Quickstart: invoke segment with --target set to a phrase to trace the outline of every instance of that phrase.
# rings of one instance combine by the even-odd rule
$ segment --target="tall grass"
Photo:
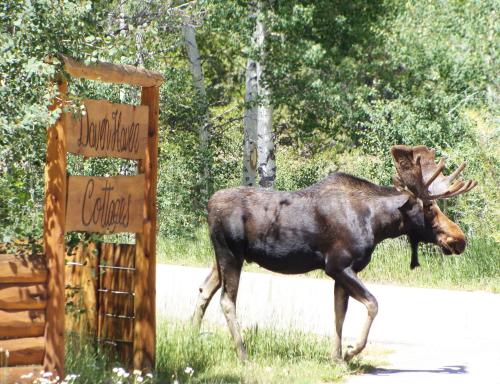
[[[264,383],[268,384],[289,383],[314,383],[339,381],[350,374],[359,373],[372,369],[372,364],[381,364],[381,362],[357,358],[348,364],[331,362],[330,357],[331,342],[329,338],[292,330],[284,331],[256,328],[244,329],[243,335],[249,355],[249,362],[243,363],[238,360],[227,328],[205,323],[206,328],[200,333],[188,323],[164,318],[158,321],[157,330],[156,377],[151,380],[147,375],[139,379],[138,373],[117,369],[120,365],[111,351],[96,347],[92,339],[72,334],[67,334],[66,353],[66,372],[75,378],[66,381],[72,384],[96,384],[100,383],[117,384],[149,384],[153,382],[182,384],[193,383]],[[378,350],[375,359],[380,359]]]
[[[431,245],[420,245],[419,254],[421,267],[410,271],[410,246],[404,238],[393,239],[387,240],[378,245],[367,268],[360,274],[365,281],[384,283],[392,283],[415,286],[454,289],[477,290],[485,290],[500,293],[500,257],[499,244],[492,239],[475,237],[469,240],[466,250],[462,255],[448,256],[442,254],[438,247]],[[188,238],[179,238],[171,239],[159,238],[158,245],[158,263],[173,263],[182,265],[209,266],[214,262],[214,256],[206,226],[201,226]],[[255,264],[245,264],[245,270],[258,271],[266,271]],[[309,275],[316,277],[325,277],[323,272],[314,272]]]
[[[112,374],[112,368],[119,364],[114,364],[115,360],[113,355],[106,351],[96,346],[93,340],[89,337],[72,333],[67,333],[65,340],[65,372],[69,374],[75,374],[79,376],[75,383],[82,384],[89,384],[102,383],[107,381],[111,382]]]
[[[159,236],[157,242],[157,258],[159,263],[166,263],[184,265],[199,265],[208,266],[212,264],[214,260],[214,256],[212,246],[210,240],[207,226],[204,225],[196,228],[190,236],[168,238]]]
[[[159,322],[157,338],[157,370],[161,382],[176,379],[183,383],[307,383],[313,383],[339,381],[347,375],[369,369],[369,365],[363,365],[359,359],[347,365],[334,363],[329,359],[331,342],[328,338],[291,330],[281,331],[270,329],[251,328],[244,331],[243,337],[249,354],[249,361],[244,364],[238,360],[227,329],[211,325],[200,334],[187,324],[164,319]]]
[[[387,240],[379,245],[375,251],[370,264],[361,274],[362,278],[368,281],[386,283],[396,283],[406,285],[428,287],[460,289],[467,290],[486,290],[498,293],[500,289],[500,256],[498,244],[493,239],[482,239],[474,238],[469,241],[466,251],[461,255],[445,255],[434,245],[421,245],[419,251],[420,267],[414,270],[410,270],[410,245],[403,239]]]

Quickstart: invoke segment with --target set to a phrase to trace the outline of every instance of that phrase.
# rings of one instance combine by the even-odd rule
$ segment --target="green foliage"
[[[0,6],[0,189],[0,222],[1,234],[8,238],[12,235],[37,237],[40,235],[43,191],[43,167],[45,151],[45,128],[54,122],[59,112],[49,113],[48,107],[56,93],[55,87],[50,85],[49,79],[55,75],[56,66],[45,62],[46,58],[57,53],[69,53],[77,57],[93,51],[92,45],[86,42],[82,37],[95,35],[99,29],[99,23],[95,22],[99,15],[99,2],[83,1],[67,1],[57,5],[51,1],[24,1],[18,0],[2,2]]]
[[[89,62],[100,60],[144,66],[162,72],[166,79],[160,94],[160,168],[158,186],[159,225],[161,234],[175,239],[197,237],[197,229],[204,220],[206,201],[200,176],[204,157],[200,154],[198,131],[208,104],[211,128],[210,154],[212,158],[210,181],[213,190],[240,184],[243,101],[246,60],[250,57],[266,60],[265,80],[272,92],[277,153],[277,188],[291,190],[302,188],[337,170],[350,172],[379,183],[390,184],[393,168],[388,149],[395,143],[422,144],[437,148],[438,154],[446,156],[449,170],[466,158],[469,164],[464,173],[467,178],[476,178],[480,184],[473,192],[443,204],[444,210],[466,228],[468,235],[499,239],[498,200],[499,156],[498,147],[499,81],[498,4],[496,0],[477,1],[405,2],[395,0],[346,2],[336,1],[267,1],[260,16],[269,33],[262,53],[249,49],[254,23],[247,1],[205,0],[178,7],[159,1],[66,1],[59,4],[49,1],[10,0],[0,4],[0,237],[39,237],[41,230],[45,129],[59,114],[46,111],[57,90],[48,81],[61,69],[56,61],[44,62],[45,57],[61,52]],[[193,86],[179,26],[187,19],[195,25],[206,80],[207,100],[200,100]],[[104,85],[98,82],[72,81],[70,91],[76,108],[81,97],[104,98],[117,102],[139,103],[137,88]],[[70,158],[69,172],[101,175],[133,172],[133,167],[114,160],[89,160],[82,165]]]

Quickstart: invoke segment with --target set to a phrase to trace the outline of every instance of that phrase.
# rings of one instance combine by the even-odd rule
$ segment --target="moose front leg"
[[[348,305],[349,296],[342,286],[337,282],[335,282],[334,291],[334,299],[335,321],[335,331],[333,339],[332,360],[342,360],[342,331],[346,313]]]
[[[328,273],[335,279],[336,283],[340,284],[349,296],[364,304],[367,310],[367,317],[359,337],[355,345],[347,350],[344,356],[344,360],[348,361],[361,352],[365,348],[372,323],[378,311],[378,304],[375,298],[367,289],[352,269],[349,267],[339,271],[338,270]]]

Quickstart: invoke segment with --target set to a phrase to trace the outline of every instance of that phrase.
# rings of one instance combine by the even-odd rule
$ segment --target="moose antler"
[[[442,171],[446,165],[442,157],[437,165],[435,162],[435,150],[422,146],[411,147],[403,145],[396,145],[391,148],[391,152],[394,158],[397,172],[399,177],[396,181],[404,186],[421,198],[428,200],[432,200],[452,197],[469,191],[477,185],[477,182],[472,180],[466,181],[461,180],[452,182],[457,178],[464,168],[466,164],[464,161],[451,175],[447,176],[443,175]]]

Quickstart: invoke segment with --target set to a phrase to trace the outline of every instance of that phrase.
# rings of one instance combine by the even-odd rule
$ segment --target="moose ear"
[[[397,209],[401,209],[406,204],[410,197],[410,195],[406,193],[400,193],[400,194],[393,196],[391,196],[389,201],[390,201],[391,208],[395,210]]]

